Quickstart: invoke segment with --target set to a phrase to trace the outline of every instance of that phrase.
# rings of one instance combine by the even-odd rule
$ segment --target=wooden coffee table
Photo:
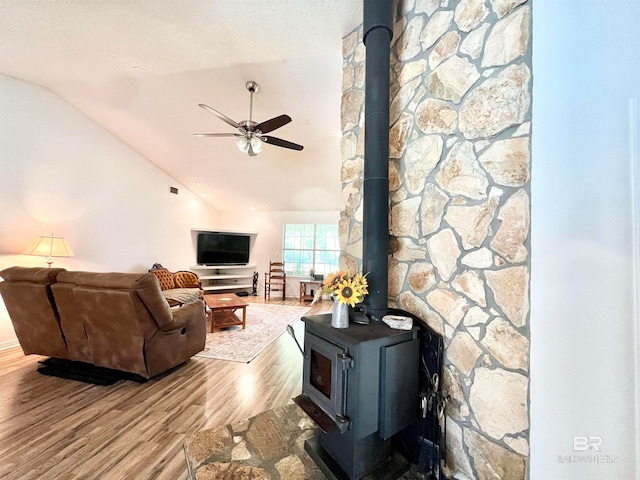
[[[211,311],[210,319],[211,321],[211,330],[212,334],[216,329],[233,326],[241,326],[244,330],[246,326],[246,307],[249,305],[234,294],[214,294],[212,295],[204,295],[204,300]],[[237,316],[235,312],[242,309],[242,320]]]

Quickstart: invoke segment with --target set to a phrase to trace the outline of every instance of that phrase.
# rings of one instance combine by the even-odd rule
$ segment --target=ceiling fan
[[[194,134],[195,136],[206,137],[236,137],[236,143],[239,149],[244,153],[254,156],[261,151],[263,142],[269,144],[299,151],[303,150],[303,146],[276,137],[265,135],[283,126],[292,121],[291,117],[285,114],[270,119],[260,123],[253,122],[252,117],[253,94],[259,92],[259,85],[253,81],[248,81],[245,86],[250,93],[250,107],[249,120],[244,120],[240,122],[236,122],[225,115],[205,104],[199,104],[200,107],[213,114],[228,124],[239,130],[239,133],[204,133]]]

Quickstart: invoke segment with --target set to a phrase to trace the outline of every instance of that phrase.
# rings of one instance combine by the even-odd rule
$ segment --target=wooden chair
[[[286,275],[283,262],[270,262],[270,267],[269,272],[265,272],[265,279],[264,296],[265,300],[270,297],[271,291],[282,291],[282,300],[285,300],[286,280]]]

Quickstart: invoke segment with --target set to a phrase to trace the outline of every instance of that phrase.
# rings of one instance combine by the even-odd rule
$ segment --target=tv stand
[[[256,264],[245,264],[243,265],[201,265],[191,266],[190,270],[198,275],[202,284],[202,288],[206,294],[224,293],[227,292],[250,291],[253,287],[253,278]]]

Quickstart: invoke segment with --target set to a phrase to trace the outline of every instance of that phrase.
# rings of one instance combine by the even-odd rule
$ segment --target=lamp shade
[[[70,247],[63,237],[56,237],[52,235],[50,236],[40,236],[35,242],[22,252],[23,254],[28,255],[49,257],[48,258],[47,262],[50,266],[53,262],[52,257],[73,257],[74,255]]]

